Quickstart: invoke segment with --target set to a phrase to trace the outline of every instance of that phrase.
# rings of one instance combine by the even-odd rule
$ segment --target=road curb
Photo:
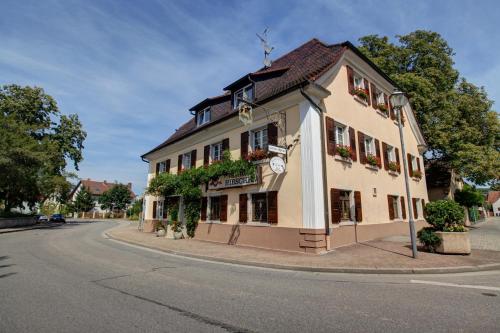
[[[371,268],[361,267],[357,268],[349,267],[313,267],[303,266],[283,265],[258,262],[245,261],[216,257],[206,256],[166,249],[137,242],[124,238],[115,236],[107,232],[103,233],[110,239],[133,245],[155,250],[174,255],[188,258],[199,259],[214,262],[240,265],[245,266],[285,270],[309,272],[334,273],[367,274],[444,274],[500,270],[500,263],[496,263],[473,266],[439,267],[425,268]]]
[[[17,228],[11,230],[7,230],[3,231],[4,230],[0,229],[0,234],[5,234],[19,232],[33,230],[40,230],[47,229],[60,226],[61,225],[44,225],[46,226],[40,225],[32,225],[34,226]]]

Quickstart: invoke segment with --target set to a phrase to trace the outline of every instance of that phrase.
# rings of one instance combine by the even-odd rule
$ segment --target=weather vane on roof
[[[268,28],[266,28],[260,36],[257,32],[256,34],[258,38],[259,38],[261,42],[261,46],[263,47],[264,51],[264,65],[266,68],[271,66],[272,62],[270,58],[269,57],[270,54],[274,48],[269,45],[267,36]]]

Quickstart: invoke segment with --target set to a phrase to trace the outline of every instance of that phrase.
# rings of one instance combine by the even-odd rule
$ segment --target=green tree
[[[465,184],[462,190],[455,191],[455,201],[461,205],[465,207],[470,208],[476,206],[482,206],[484,201],[484,195],[478,190],[473,186]]]
[[[94,206],[94,201],[90,192],[86,187],[82,186],[81,190],[76,194],[75,200],[73,204],[74,210],[77,212],[87,212],[91,210]]]
[[[70,188],[66,171],[67,162],[72,162],[76,170],[82,159],[83,144],[86,134],[77,116],[73,115],[66,116],[61,114],[54,99],[41,88],[37,87],[23,87],[16,85],[7,85],[0,88],[0,175],[0,201],[4,206],[5,212],[25,202],[32,206],[37,202],[43,203],[48,197],[55,196],[59,200],[65,200]]]
[[[99,203],[101,204],[101,208],[106,209],[115,209],[124,210],[131,201],[131,192],[127,185],[119,184],[115,184],[113,187],[102,194],[99,199]]]
[[[360,38],[360,50],[385,72],[408,94],[410,102],[429,147],[429,154],[426,158],[440,160],[463,176],[478,184],[498,181],[500,177],[500,125],[497,113],[492,110],[492,101],[488,99],[486,91],[461,78],[459,73],[454,67],[453,50],[437,32],[418,30],[406,35],[396,36],[398,43],[391,43],[388,37],[381,37],[377,35],[371,35]]]

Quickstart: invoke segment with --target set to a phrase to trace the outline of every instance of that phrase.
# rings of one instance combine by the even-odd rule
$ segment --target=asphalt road
[[[500,332],[500,271],[447,275],[366,275],[295,272],[246,267],[181,258],[126,245],[103,237],[102,232],[113,226],[115,222],[71,223],[57,228],[34,230],[0,235],[0,332],[290,332]]]

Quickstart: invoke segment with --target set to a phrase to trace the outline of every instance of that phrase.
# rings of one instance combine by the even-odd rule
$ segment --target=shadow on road
[[[11,276],[17,274],[17,272],[10,272],[8,273],[0,274],[0,279],[3,278]],[[3,264],[5,265],[0,265],[0,269],[3,268],[7,268],[15,265],[13,264]],[[0,260],[7,260],[11,257],[7,256],[0,256]]]

